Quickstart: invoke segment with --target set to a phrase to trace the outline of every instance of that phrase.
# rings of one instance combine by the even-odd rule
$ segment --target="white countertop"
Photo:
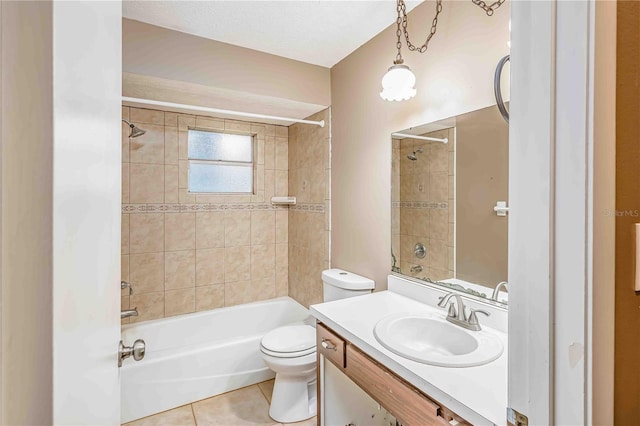
[[[373,294],[313,305],[310,308],[312,315],[379,362],[435,400],[472,423],[479,425],[493,424],[502,425],[506,424],[507,391],[507,333],[493,330],[483,325],[483,329],[497,334],[504,345],[504,351],[498,359],[482,366],[458,368],[441,367],[424,364],[407,359],[393,353],[382,346],[376,339],[373,331],[377,322],[385,316],[398,313],[440,312],[444,317],[445,311],[414,300],[390,291],[381,291]]]

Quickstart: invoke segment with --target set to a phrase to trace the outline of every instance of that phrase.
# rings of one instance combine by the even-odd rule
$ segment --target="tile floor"
[[[124,426],[194,426],[198,425],[217,426],[251,426],[255,425],[268,426],[278,426],[283,425],[271,419],[268,414],[274,380],[271,380],[250,386],[160,413],[125,424]],[[314,417],[305,421],[287,424],[298,426],[316,426],[316,418]]]

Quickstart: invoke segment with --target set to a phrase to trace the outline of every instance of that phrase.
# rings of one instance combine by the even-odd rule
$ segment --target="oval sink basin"
[[[486,331],[471,331],[450,323],[441,315],[427,314],[395,314],[384,318],[377,323],[374,329],[375,338],[386,348],[397,355],[422,363],[447,367],[468,367],[486,364],[498,358],[503,353],[503,345],[498,336]]]

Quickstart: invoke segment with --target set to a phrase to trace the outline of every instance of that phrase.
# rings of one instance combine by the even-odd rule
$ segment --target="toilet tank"
[[[322,272],[323,288],[323,298],[324,302],[347,298],[371,293],[375,286],[374,281],[356,274],[339,269],[330,269]]]

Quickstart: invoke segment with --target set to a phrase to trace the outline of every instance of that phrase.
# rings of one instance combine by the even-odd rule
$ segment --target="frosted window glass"
[[[188,130],[188,155],[189,159],[196,159],[220,161],[227,161],[248,162],[252,162],[252,136],[246,135],[242,135],[226,134],[195,130]]]
[[[212,163],[202,163],[190,162],[189,171],[189,192],[234,193],[252,193],[253,179],[253,168],[249,166],[239,165],[223,165]]]

